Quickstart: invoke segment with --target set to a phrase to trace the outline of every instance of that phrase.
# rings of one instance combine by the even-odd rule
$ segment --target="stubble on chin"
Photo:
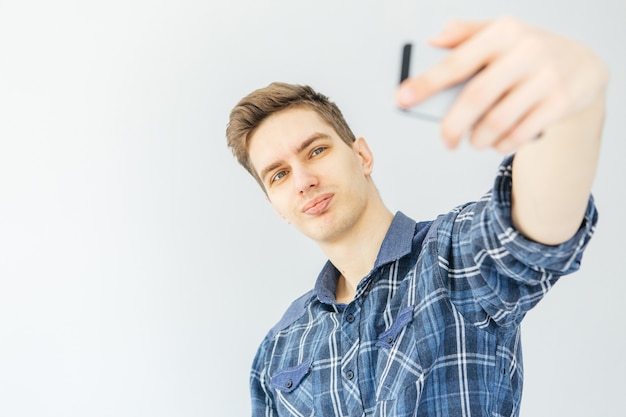
[[[328,213],[325,214],[315,219],[307,230],[300,229],[306,236],[320,244],[330,244],[335,243],[343,237],[354,225],[356,216],[335,216]]]

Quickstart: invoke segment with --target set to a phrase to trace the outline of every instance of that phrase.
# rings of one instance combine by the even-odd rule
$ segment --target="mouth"
[[[334,196],[333,194],[323,194],[313,199],[306,203],[302,209],[302,213],[313,216],[318,215],[322,213],[327,209],[331,202]]]

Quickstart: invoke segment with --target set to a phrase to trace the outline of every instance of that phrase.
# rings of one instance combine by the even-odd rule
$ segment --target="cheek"
[[[268,196],[268,199],[274,210],[278,215],[286,221],[290,223],[291,212],[286,198],[278,194]]]

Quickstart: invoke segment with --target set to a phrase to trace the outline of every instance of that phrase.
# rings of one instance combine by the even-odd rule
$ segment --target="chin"
[[[345,225],[329,219],[318,218],[316,222],[309,223],[307,228],[300,228],[301,232],[311,239],[319,243],[331,242],[337,239],[346,229]]]

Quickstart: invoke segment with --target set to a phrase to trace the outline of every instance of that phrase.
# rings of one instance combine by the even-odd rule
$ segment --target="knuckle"
[[[512,37],[520,33],[523,27],[521,22],[515,18],[508,15],[506,15],[501,17],[495,22],[495,26],[502,35],[503,36]]]
[[[492,89],[487,83],[481,82],[475,81],[477,82],[469,83],[466,87],[463,95],[469,102],[474,103],[484,103],[492,100],[492,96],[493,94]]]
[[[463,59],[456,54],[452,53],[445,57],[441,63],[437,68],[440,73],[447,78],[457,78],[459,74],[464,73],[465,68],[465,64]]]
[[[558,109],[565,109],[568,105],[574,99],[575,93],[572,86],[569,86],[566,79],[557,67],[552,65],[548,65],[538,74],[539,80],[539,86],[549,93],[547,97],[551,107]]]
[[[518,146],[527,142],[528,142],[532,139],[533,135],[531,126],[527,123],[524,123],[511,130],[507,136],[507,140],[512,144]]]
[[[541,72],[539,76],[540,76],[544,84],[555,87],[559,90],[564,89],[564,81],[565,83],[564,77],[561,76],[559,69],[556,65],[546,65]]]
[[[506,138],[501,140],[501,141],[494,145],[494,148],[499,152],[503,154],[510,152],[514,147],[511,143],[509,139],[510,138]]]
[[[545,54],[546,45],[538,36],[534,36],[530,35],[521,40],[519,44],[519,47],[522,54],[529,57]]]
[[[510,127],[509,118],[501,112],[493,111],[486,115],[482,123],[488,130],[493,132],[502,133],[506,131]]]
[[[570,91],[565,90],[561,90],[553,95],[553,96],[549,102],[549,107],[551,107],[554,113],[559,114],[566,112],[569,107],[572,100]]]
[[[525,132],[521,129],[515,129],[507,135],[507,141],[511,143],[512,144],[518,145],[523,143],[527,140],[527,136]]]

